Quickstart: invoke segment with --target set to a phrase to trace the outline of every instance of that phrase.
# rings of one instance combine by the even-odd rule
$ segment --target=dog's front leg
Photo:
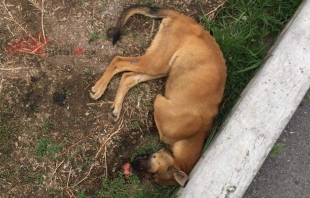
[[[126,71],[128,69],[123,69],[127,67],[126,66],[130,65],[132,61],[136,59],[137,58],[129,57],[124,57],[116,56],[107,68],[103,75],[95,84],[92,88],[91,91],[92,93],[90,94],[92,98],[96,100],[100,98],[106,89],[107,86],[110,81],[114,75],[120,72]]]
[[[143,82],[159,78],[164,76],[166,75],[150,75],[141,73],[131,72],[127,72],[122,75],[122,76],[117,92],[114,102],[112,106],[113,109],[112,113],[115,119],[113,120],[116,121],[119,119],[119,118],[122,106],[123,100],[128,90],[137,84],[141,82]]]

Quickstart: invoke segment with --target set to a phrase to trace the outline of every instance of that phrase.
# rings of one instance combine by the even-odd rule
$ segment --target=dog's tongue
[[[127,175],[132,175],[133,174],[130,169],[130,165],[131,167],[130,163],[125,163],[123,166],[124,174]]]

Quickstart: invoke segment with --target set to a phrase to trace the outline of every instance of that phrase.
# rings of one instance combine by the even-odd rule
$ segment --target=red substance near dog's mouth
[[[124,173],[127,177],[127,175],[132,175],[133,174],[130,169],[130,165],[131,167],[130,163],[125,163],[123,166]]]

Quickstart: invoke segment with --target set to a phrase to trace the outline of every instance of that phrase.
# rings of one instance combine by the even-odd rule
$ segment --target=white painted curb
[[[238,103],[234,108],[230,116],[223,125],[208,149],[201,158],[190,175],[190,179],[186,187],[180,190],[178,197],[183,198],[229,198],[234,197],[238,198],[242,197],[256,174],[276,141],[289,121],[310,86],[310,1],[305,0],[300,8],[282,33],[277,42],[271,51],[271,56],[262,67],[243,92],[242,96]]]

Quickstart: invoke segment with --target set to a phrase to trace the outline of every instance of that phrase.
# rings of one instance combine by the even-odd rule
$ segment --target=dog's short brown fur
[[[157,34],[144,55],[137,57],[125,57],[115,56],[103,75],[92,88],[91,98],[96,99],[101,97],[112,77],[119,72],[125,72],[122,76],[113,105],[113,114],[117,120],[120,114],[124,97],[129,89],[138,83],[162,77],[168,76],[164,95],[157,95],[154,104],[154,115],[160,138],[160,140],[168,146],[150,155],[138,156],[131,164],[134,171],[149,174],[156,182],[168,185],[173,185],[177,183],[183,186],[186,184],[190,172],[200,156],[205,139],[212,127],[214,118],[218,112],[218,106],[222,98],[226,79],[226,72],[225,61],[218,45],[213,37],[192,19],[172,10],[143,6],[134,6],[125,10],[121,16],[116,27],[108,30],[108,36],[113,37],[113,45],[119,38],[121,29],[131,15],[140,14],[155,18],[163,18]]]

